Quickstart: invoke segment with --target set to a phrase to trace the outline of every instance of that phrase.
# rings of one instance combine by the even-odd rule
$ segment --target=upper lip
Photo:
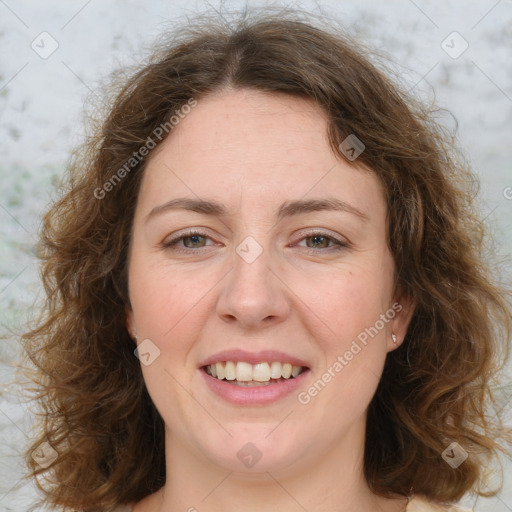
[[[255,364],[263,362],[274,362],[289,363],[295,366],[309,367],[308,365],[304,360],[280,351],[272,350],[266,350],[255,352],[250,352],[239,349],[235,349],[231,350],[225,350],[212,355],[202,361],[198,367],[202,367],[219,362],[231,361],[236,362],[246,362],[254,365]]]

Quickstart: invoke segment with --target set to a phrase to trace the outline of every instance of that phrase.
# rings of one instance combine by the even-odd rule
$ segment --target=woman
[[[402,512],[461,510],[450,505],[472,490],[485,496],[489,489],[477,485],[508,435],[497,417],[485,417],[500,348],[506,348],[512,318],[503,292],[493,282],[481,258],[481,225],[471,210],[468,173],[453,151],[449,137],[429,118],[430,113],[398,90],[351,41],[292,12],[241,18],[236,27],[199,21],[179,34],[123,85],[101,129],[72,163],[70,189],[45,217],[41,248],[48,299],[44,321],[24,337],[43,414],[42,433],[26,453],[32,476],[47,474],[44,503],[73,510],[132,510],[136,512],[263,510]]]

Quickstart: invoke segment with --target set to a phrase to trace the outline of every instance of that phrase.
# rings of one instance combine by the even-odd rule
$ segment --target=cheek
[[[135,321],[137,328],[144,336],[162,340],[166,339],[184,319],[198,308],[209,287],[207,283],[200,281],[198,277],[165,265],[142,265],[134,258],[130,267],[129,279],[130,285],[130,297]]]
[[[330,333],[334,347],[341,349],[352,339],[365,329],[373,325],[388,308],[391,295],[391,280],[386,280],[380,272],[372,270],[370,266],[360,267],[352,266],[348,268],[322,275],[313,276],[304,276],[296,281],[297,294],[309,309],[309,316],[322,326],[322,332]]]
[[[381,320],[381,315],[387,311],[387,304],[383,307],[387,295],[387,286],[368,273],[359,274],[354,271],[330,281],[329,287],[322,288],[322,294],[318,290],[310,292],[314,295],[315,309],[314,314],[309,315],[311,322],[309,329],[315,333],[315,343],[323,355],[315,376],[314,387],[302,390],[312,399],[312,405],[321,417],[323,425],[331,425],[335,429],[350,425],[354,418],[363,415],[376,391],[387,355],[386,337],[389,329],[388,324]],[[332,413],[339,410],[342,417]]]
[[[215,283],[211,281],[214,277],[212,271],[208,274],[195,272],[194,274],[168,265],[140,265],[134,260],[130,272],[130,293],[134,318],[140,341],[148,339],[158,348],[149,345],[158,355],[150,365],[142,365],[143,376],[151,396],[161,411],[175,409],[183,398],[178,382],[188,389],[192,387],[191,380],[196,370],[195,363],[197,356],[194,351],[197,340],[214,306],[211,290]]]
[[[190,379],[195,367],[189,354],[200,331],[198,327],[204,323],[206,308],[211,306],[208,302],[208,291],[210,287],[206,283],[199,285],[198,278],[194,278],[174,268],[162,265],[139,265],[135,257],[130,267],[129,277],[130,287],[130,296],[134,320],[138,334],[139,343],[149,339],[153,345],[149,345],[152,359],[147,366],[141,358],[141,368],[145,382],[151,397],[162,415],[177,408],[182,409],[182,403],[187,401],[187,393],[183,394],[182,385],[187,389],[191,388]]]

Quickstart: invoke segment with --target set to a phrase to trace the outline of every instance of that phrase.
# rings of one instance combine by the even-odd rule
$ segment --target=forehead
[[[142,183],[139,199],[145,200],[149,194],[152,202],[164,202],[175,196],[215,197],[227,203],[230,199],[239,205],[242,199],[247,204],[303,198],[309,195],[341,195],[357,201],[362,208],[382,207],[384,194],[379,180],[373,172],[349,164],[341,155],[335,155],[329,144],[327,134],[328,119],[322,109],[311,100],[284,94],[243,89],[225,91],[203,98],[173,129],[168,137],[150,156]]]

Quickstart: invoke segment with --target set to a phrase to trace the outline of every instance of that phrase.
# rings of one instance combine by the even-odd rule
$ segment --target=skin
[[[281,94],[229,89],[202,99],[151,155],[141,185],[134,220],[129,263],[129,290],[131,305],[127,310],[127,328],[139,342],[149,338],[161,353],[150,365],[141,365],[146,386],[165,423],[167,481],[164,488],[135,505],[135,512],[287,511],[396,512],[405,510],[406,499],[375,497],[362,476],[366,410],[374,394],[388,353],[401,345],[412,313],[412,306],[393,294],[394,262],[386,240],[386,201],[378,176],[333,153],[327,142],[327,117],[314,102]],[[198,364],[220,350],[239,348],[251,351],[277,349],[307,361],[310,371],[300,391],[307,390],[348,349],[359,334],[372,325],[398,301],[403,307],[308,404],[300,404],[295,393],[265,406],[235,406],[216,396],[205,384]],[[322,199],[335,197],[358,209],[367,219],[347,211],[314,211],[278,219],[275,214],[282,202],[303,199]],[[213,200],[223,203],[228,213],[222,217],[180,209],[168,210],[146,219],[154,208],[178,197]],[[254,238],[264,251],[249,264],[235,250],[248,235]],[[252,468],[245,468],[236,454],[247,442],[253,443],[263,455]],[[172,249],[161,245],[193,226],[206,232],[207,238],[183,239]],[[340,248],[307,232],[310,227],[349,245]]]

